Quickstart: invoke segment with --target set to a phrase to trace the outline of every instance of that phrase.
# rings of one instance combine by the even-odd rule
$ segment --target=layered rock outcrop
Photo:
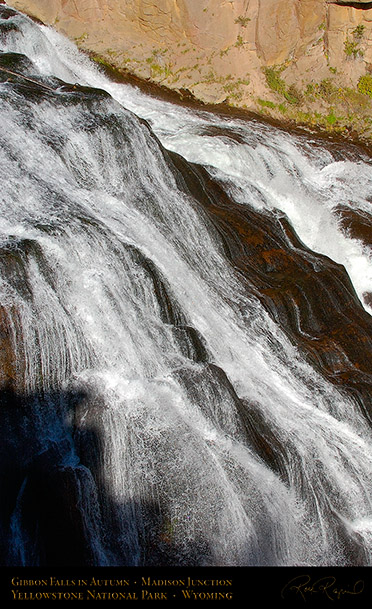
[[[83,49],[91,52],[97,60],[174,89],[190,91],[196,98],[209,103],[227,102],[232,105],[258,110],[304,122],[320,123],[326,127],[369,132],[372,87],[372,2],[356,2],[321,0],[202,0],[130,0],[125,3],[117,0],[9,0],[8,4],[54,27],[74,40]]]

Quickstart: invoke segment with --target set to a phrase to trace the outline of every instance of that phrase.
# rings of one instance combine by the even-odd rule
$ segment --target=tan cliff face
[[[98,60],[174,89],[186,89],[202,101],[212,103],[226,102],[233,105],[284,116],[305,122],[324,122],[325,126],[368,131],[371,113],[372,75],[370,84],[369,75],[372,70],[372,2],[356,2],[321,0],[110,0],[7,0],[8,4],[54,27],[76,42],[80,48],[92,52]]]

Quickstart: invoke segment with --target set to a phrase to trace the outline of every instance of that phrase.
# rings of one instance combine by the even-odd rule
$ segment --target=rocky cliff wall
[[[209,103],[222,102],[302,122],[322,125],[328,129],[353,130],[369,135],[371,130],[372,84],[372,2],[358,2],[313,0],[114,0],[8,0],[8,4],[53,26],[75,41],[83,49],[91,52],[97,60],[174,89],[188,89],[196,98]]]

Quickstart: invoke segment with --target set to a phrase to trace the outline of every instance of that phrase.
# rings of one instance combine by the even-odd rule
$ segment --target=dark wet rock
[[[267,212],[259,212],[245,205],[240,205],[231,200],[221,187],[212,180],[203,168],[186,163],[179,155],[171,153],[172,161],[182,174],[183,188],[187,187],[201,205],[223,241],[226,256],[246,286],[247,290],[257,296],[275,321],[279,324],[312,364],[317,369],[334,384],[347,388],[358,395],[364,412],[371,419],[372,405],[370,386],[372,379],[372,318],[362,307],[344,267],[321,255],[314,253],[301,243],[285,216],[280,216]],[[363,222],[362,226],[367,232],[367,226]]]
[[[372,293],[370,292],[364,292],[363,294],[363,298],[366,305],[370,307],[372,307]]]
[[[372,248],[372,214],[367,213],[366,211],[343,206],[338,206],[335,210],[335,212],[339,218],[340,225],[345,231],[349,237],[359,240],[365,245]]]
[[[15,387],[17,375],[17,370],[16,355],[14,345],[14,324],[17,317],[14,310],[1,306],[0,309],[0,389],[10,390]]]
[[[99,519],[95,497],[95,488],[90,471],[82,466],[64,465],[62,461],[64,450],[55,444],[34,458],[26,474],[25,484],[20,498],[19,517],[25,538],[24,545],[38,548],[34,557],[29,550],[28,564],[54,566],[72,565],[77,566],[98,564],[97,548],[100,544]]]

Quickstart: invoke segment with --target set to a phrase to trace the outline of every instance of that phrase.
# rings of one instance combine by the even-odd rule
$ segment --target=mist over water
[[[326,267],[345,296],[344,318],[354,306],[356,323],[370,330],[367,293],[372,291],[370,244],[355,233],[356,217],[367,227],[370,217],[371,161],[355,148],[344,150],[262,124],[184,108],[149,97],[130,85],[112,83],[63,37],[0,5],[1,72],[0,173],[0,319],[2,343],[2,489],[6,496],[1,513],[1,563],[11,565],[79,564],[84,565],[370,565],[372,560],[372,444],[369,403],[351,377],[369,390],[370,372],[350,360],[352,351],[326,346],[320,357],[307,344],[326,341],[324,327],[311,303],[305,311],[288,295],[288,325],[283,311],[264,304],[277,286],[266,286],[282,252],[301,258],[327,292]],[[243,272],[239,227],[233,238],[227,228],[229,205],[216,210],[225,195],[235,213],[265,221],[280,245],[264,252],[266,275],[248,255]],[[328,316],[340,316],[337,299],[330,287]],[[244,233],[250,247],[262,244],[261,234]],[[333,261],[346,267],[344,288]],[[299,240],[283,227],[287,221]],[[339,375],[345,384],[332,382]]]

